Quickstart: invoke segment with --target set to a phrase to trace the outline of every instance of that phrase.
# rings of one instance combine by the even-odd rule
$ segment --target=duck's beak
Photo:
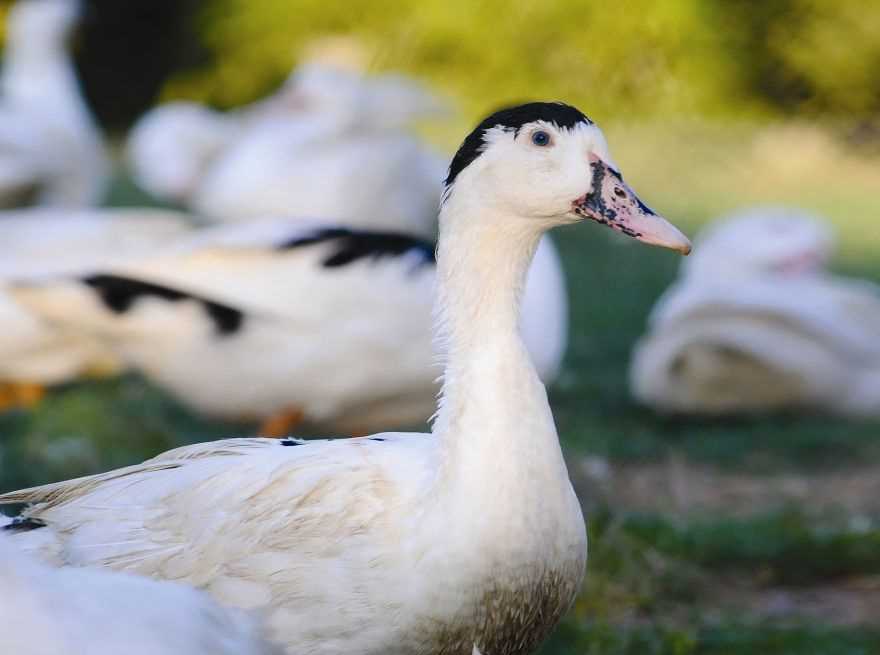
[[[691,241],[673,225],[657,214],[640,200],[633,190],[624,182],[620,173],[596,155],[590,154],[590,162],[592,173],[592,191],[575,202],[573,208],[575,214],[594,220],[645,243],[673,249],[686,256],[691,250]]]

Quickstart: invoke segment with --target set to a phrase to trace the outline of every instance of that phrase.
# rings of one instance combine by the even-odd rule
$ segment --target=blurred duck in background
[[[369,232],[323,225],[305,226],[301,221],[271,220],[217,228],[197,234],[190,241],[139,260],[132,259],[83,275],[13,288],[14,299],[59,330],[98,336],[123,359],[201,413],[226,419],[264,421],[260,434],[273,437],[288,434],[301,421],[332,431],[361,433],[423,423],[435,408],[438,369],[432,365],[431,308],[435,275],[434,244],[398,233]],[[567,309],[562,271],[546,240],[538,249],[538,264],[530,270],[523,301],[522,333],[539,374],[544,381],[555,379],[566,347]]]
[[[122,368],[122,361],[98,336],[82,330],[72,331],[61,325],[50,325],[13,300],[8,291],[10,282],[48,275],[83,273],[172,242],[191,229],[183,214],[151,209],[112,209],[72,210],[33,208],[0,211],[0,241],[3,245],[3,255],[0,259],[0,408],[32,405],[40,399],[46,386],[58,384],[84,376],[102,376],[114,374]]]
[[[7,40],[0,77],[0,206],[11,207],[35,204],[62,207],[84,207],[98,204],[105,192],[108,179],[109,167],[101,136],[81,94],[68,50],[68,41],[79,17],[80,5],[76,0],[19,0],[10,11],[7,24]]]
[[[313,64],[295,71],[283,94],[283,102],[301,109],[296,113],[275,111],[256,121],[211,166],[190,203],[194,212],[214,221],[241,221],[273,215],[308,217],[361,228],[401,231],[430,238],[435,233],[437,212],[447,162],[422,141],[404,129],[412,120],[441,108],[433,96],[415,82],[398,76],[370,76]]]
[[[857,417],[880,416],[880,290],[871,283],[832,275],[824,268],[832,252],[833,240],[827,224],[819,218],[796,209],[784,207],[757,207],[733,214],[708,227],[699,239],[692,259],[682,265],[680,279],[663,296],[651,314],[648,334],[639,341],[632,356],[631,383],[635,398],[662,412],[717,415],[782,410],[817,410]]]
[[[132,655],[272,655],[282,652],[263,640],[257,620],[241,611],[221,607],[206,594],[189,586],[113,571],[84,568],[57,569],[46,565],[22,551],[6,535],[0,541],[0,621],[9,628],[2,637],[3,652],[12,655],[116,655],[122,652]],[[26,521],[6,527],[11,531],[29,529]]]
[[[301,216],[359,227],[398,230],[426,236],[433,236],[445,161],[406,129],[416,120],[445,111],[445,105],[417,82],[397,75],[369,75],[313,61],[296,69],[286,84],[273,96],[237,111],[224,114],[193,103],[180,102],[163,105],[147,113],[133,129],[127,145],[128,163],[138,184],[156,197],[183,204],[208,221],[239,221],[275,215]]]

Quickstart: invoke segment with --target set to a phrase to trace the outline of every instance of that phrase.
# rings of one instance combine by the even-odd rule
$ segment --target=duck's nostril
[[[615,187],[614,192],[614,193],[617,197],[622,198],[626,195],[622,188],[618,187]]]

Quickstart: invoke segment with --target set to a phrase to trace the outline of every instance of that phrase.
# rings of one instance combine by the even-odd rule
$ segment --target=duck
[[[825,219],[799,208],[784,206],[748,207],[716,220],[699,236],[697,254],[682,269],[679,280],[662,296],[650,315],[648,332],[634,347],[630,372],[631,389],[637,401],[662,413],[709,415],[753,414],[776,411],[823,412],[858,418],[880,417],[880,288],[870,282],[833,275],[826,268],[833,251],[834,238]]]
[[[361,226],[406,230],[414,224],[423,235],[433,235],[435,214],[445,167],[444,159],[404,131],[414,120],[447,114],[447,106],[416,81],[395,74],[369,75],[309,58],[293,70],[281,88],[266,98],[227,113],[190,101],[170,101],[148,111],[136,122],[126,142],[126,159],[137,185],[158,199],[186,208],[206,222],[242,221],[284,214],[310,221],[319,218]],[[377,172],[367,176],[360,168],[368,151],[383,162],[369,166]],[[307,198],[299,197],[302,189],[308,189]]]
[[[10,628],[2,638],[4,652],[22,655],[113,655],[122,651],[134,655],[279,655],[280,651],[263,638],[258,619],[238,610],[223,608],[205,593],[186,585],[108,570],[50,567],[15,546],[8,537],[0,538],[0,620]]]
[[[13,284],[32,277],[83,272],[174,241],[191,229],[186,216],[178,212],[150,209],[68,209],[35,207],[0,211],[0,241],[4,246],[4,255],[0,264],[0,409],[34,406],[43,397],[46,388],[84,377],[116,375],[124,368],[124,363],[101,339],[85,331],[71,331],[60,325],[51,325],[15,301],[10,290]]]
[[[122,360],[202,415],[237,422],[260,422],[260,436],[283,436],[302,426],[359,434],[425,424],[433,411],[438,388],[431,341],[431,307],[436,275],[434,243],[400,233],[368,231],[280,218],[197,231],[189,240],[156,250],[141,259],[129,257],[112,266],[94,267],[82,274],[26,280],[11,290],[14,300],[30,314],[68,334],[86,334],[106,345]],[[530,268],[523,296],[522,333],[540,378],[547,384],[558,375],[567,342],[567,299],[561,263],[550,241],[541,240]]]
[[[577,108],[560,102],[534,102],[499,110],[481,121],[463,141],[448,169],[439,219],[435,306],[436,337],[444,353],[442,389],[429,433],[384,433],[357,438],[320,440],[236,438],[185,446],[140,464],[91,476],[0,495],[0,504],[29,503],[16,520],[35,529],[10,532],[18,545],[56,566],[98,566],[185,583],[205,590],[222,604],[263,613],[269,637],[291,653],[504,653],[514,655],[533,653],[569,608],[581,584],[586,564],[586,529],[581,509],[568,475],[548,399],[519,332],[519,300],[530,261],[542,233],[558,225],[595,221],[646,243],[688,253],[691,243],[679,230],[644,204],[624,181],[600,129]]]
[[[405,232],[431,239],[436,231],[436,213],[445,172],[445,159],[403,127],[407,123],[432,111],[431,96],[413,82],[397,76],[367,76],[312,63],[297,70],[269,107],[230,143],[207,170],[187,206],[194,213],[212,222],[246,221],[280,214],[359,228]],[[282,111],[278,107],[294,107],[298,111]]]
[[[0,207],[35,205],[75,208],[97,205],[105,194],[109,175],[109,163],[100,132],[80,92],[75,72],[67,48],[67,42],[78,21],[81,7],[76,0],[19,0],[10,10],[7,22],[7,39],[0,76]]]

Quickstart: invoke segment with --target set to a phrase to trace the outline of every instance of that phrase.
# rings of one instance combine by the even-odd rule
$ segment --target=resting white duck
[[[282,219],[247,223],[201,232],[190,242],[139,261],[128,258],[113,266],[91,269],[87,274],[12,289],[17,302],[64,333],[92,335],[127,362],[201,413],[225,419],[264,421],[259,433],[264,436],[288,435],[301,421],[326,430],[360,433],[424,424],[434,410],[438,388],[431,347],[431,305],[436,274],[433,244],[397,233],[367,232]],[[560,263],[549,241],[542,240],[529,272],[523,300],[523,336],[540,376],[546,383],[556,378],[567,341],[567,302]]]
[[[0,503],[33,503],[9,530],[22,547],[33,548],[55,565],[104,566],[192,584],[231,606],[265,610],[271,635],[291,653],[331,654],[409,653],[530,654],[563,616],[579,589],[586,561],[586,531],[579,503],[570,483],[546,394],[519,333],[519,298],[530,260],[543,232],[555,226],[593,219],[645,242],[689,252],[689,240],[640,201],[620,176],[601,131],[578,109],[559,103],[531,103],[496,112],[474,128],[451,162],[440,217],[437,284],[437,328],[446,353],[442,393],[431,433],[388,433],[342,440],[232,439],[175,449],[134,467],[0,496]]]
[[[75,0],[19,0],[10,11],[7,24],[7,40],[0,77],[0,206],[6,207],[36,204],[69,207],[81,207],[97,204],[105,192],[109,169],[100,134],[81,95],[66,43],[78,19],[79,5]]]
[[[134,655],[277,655],[279,651],[267,643],[261,635],[257,620],[240,611],[222,608],[205,593],[184,585],[106,570],[75,568],[58,569],[49,567],[23,552],[5,535],[0,541],[0,621],[8,628],[0,639],[4,653],[12,655],[116,655],[121,652]]]
[[[233,222],[275,215],[296,216],[369,229],[401,231],[431,238],[435,232],[436,216],[446,162],[417,138],[405,132],[402,124],[429,110],[428,94],[396,77],[365,78],[356,73],[313,65],[297,70],[279,102],[300,109],[295,112],[271,111],[252,122],[209,168],[188,205],[197,214],[213,221]]]
[[[296,69],[280,90],[265,99],[232,112],[222,113],[193,102],[170,102],[148,111],[135,125],[127,141],[126,158],[137,184],[155,197],[187,206],[208,220],[236,221],[275,215],[299,215],[358,224],[373,203],[388,203],[402,222],[398,225],[378,217],[379,227],[406,229],[412,221],[404,212],[412,211],[425,234],[423,213],[427,212],[432,225],[444,170],[444,162],[401,131],[416,119],[443,111],[444,107],[437,98],[413,81],[397,75],[365,75],[309,61]],[[377,158],[385,157],[387,162],[378,168],[400,175],[369,191],[369,198],[392,189],[389,200],[377,199],[358,207],[358,198],[330,199],[344,184],[356,190],[365,172],[349,161],[369,145]],[[309,180],[328,178],[306,195],[316,195],[316,189],[325,189],[327,198],[310,199],[296,198],[297,190],[309,188],[299,179],[313,160],[318,169]],[[420,170],[427,165],[431,189],[426,193]],[[295,185],[291,193],[277,187],[283,182]],[[413,163],[418,167],[412,171],[394,168]],[[428,194],[425,203],[417,202],[419,192]],[[399,163],[399,156],[410,157],[412,162]],[[406,180],[414,189],[400,188]]]
[[[682,268],[681,279],[663,295],[652,313],[648,334],[635,347],[631,372],[632,393],[642,402],[667,413],[723,414],[787,409],[820,410],[855,416],[880,415],[880,294],[873,284],[831,275],[823,269],[833,249],[829,228],[817,217],[796,209],[781,207],[758,207],[734,214],[709,227],[699,241],[698,254]]]
[[[68,274],[87,271],[177,240],[190,229],[183,214],[159,210],[115,209],[72,210],[33,208],[0,211],[0,238],[4,251],[0,264],[0,407],[32,405],[41,398],[45,386],[57,384],[85,375],[107,375],[117,372],[123,365],[119,357],[97,338],[87,332],[67,330],[63,325],[51,325],[27,310],[9,295],[10,281],[51,274]]]

